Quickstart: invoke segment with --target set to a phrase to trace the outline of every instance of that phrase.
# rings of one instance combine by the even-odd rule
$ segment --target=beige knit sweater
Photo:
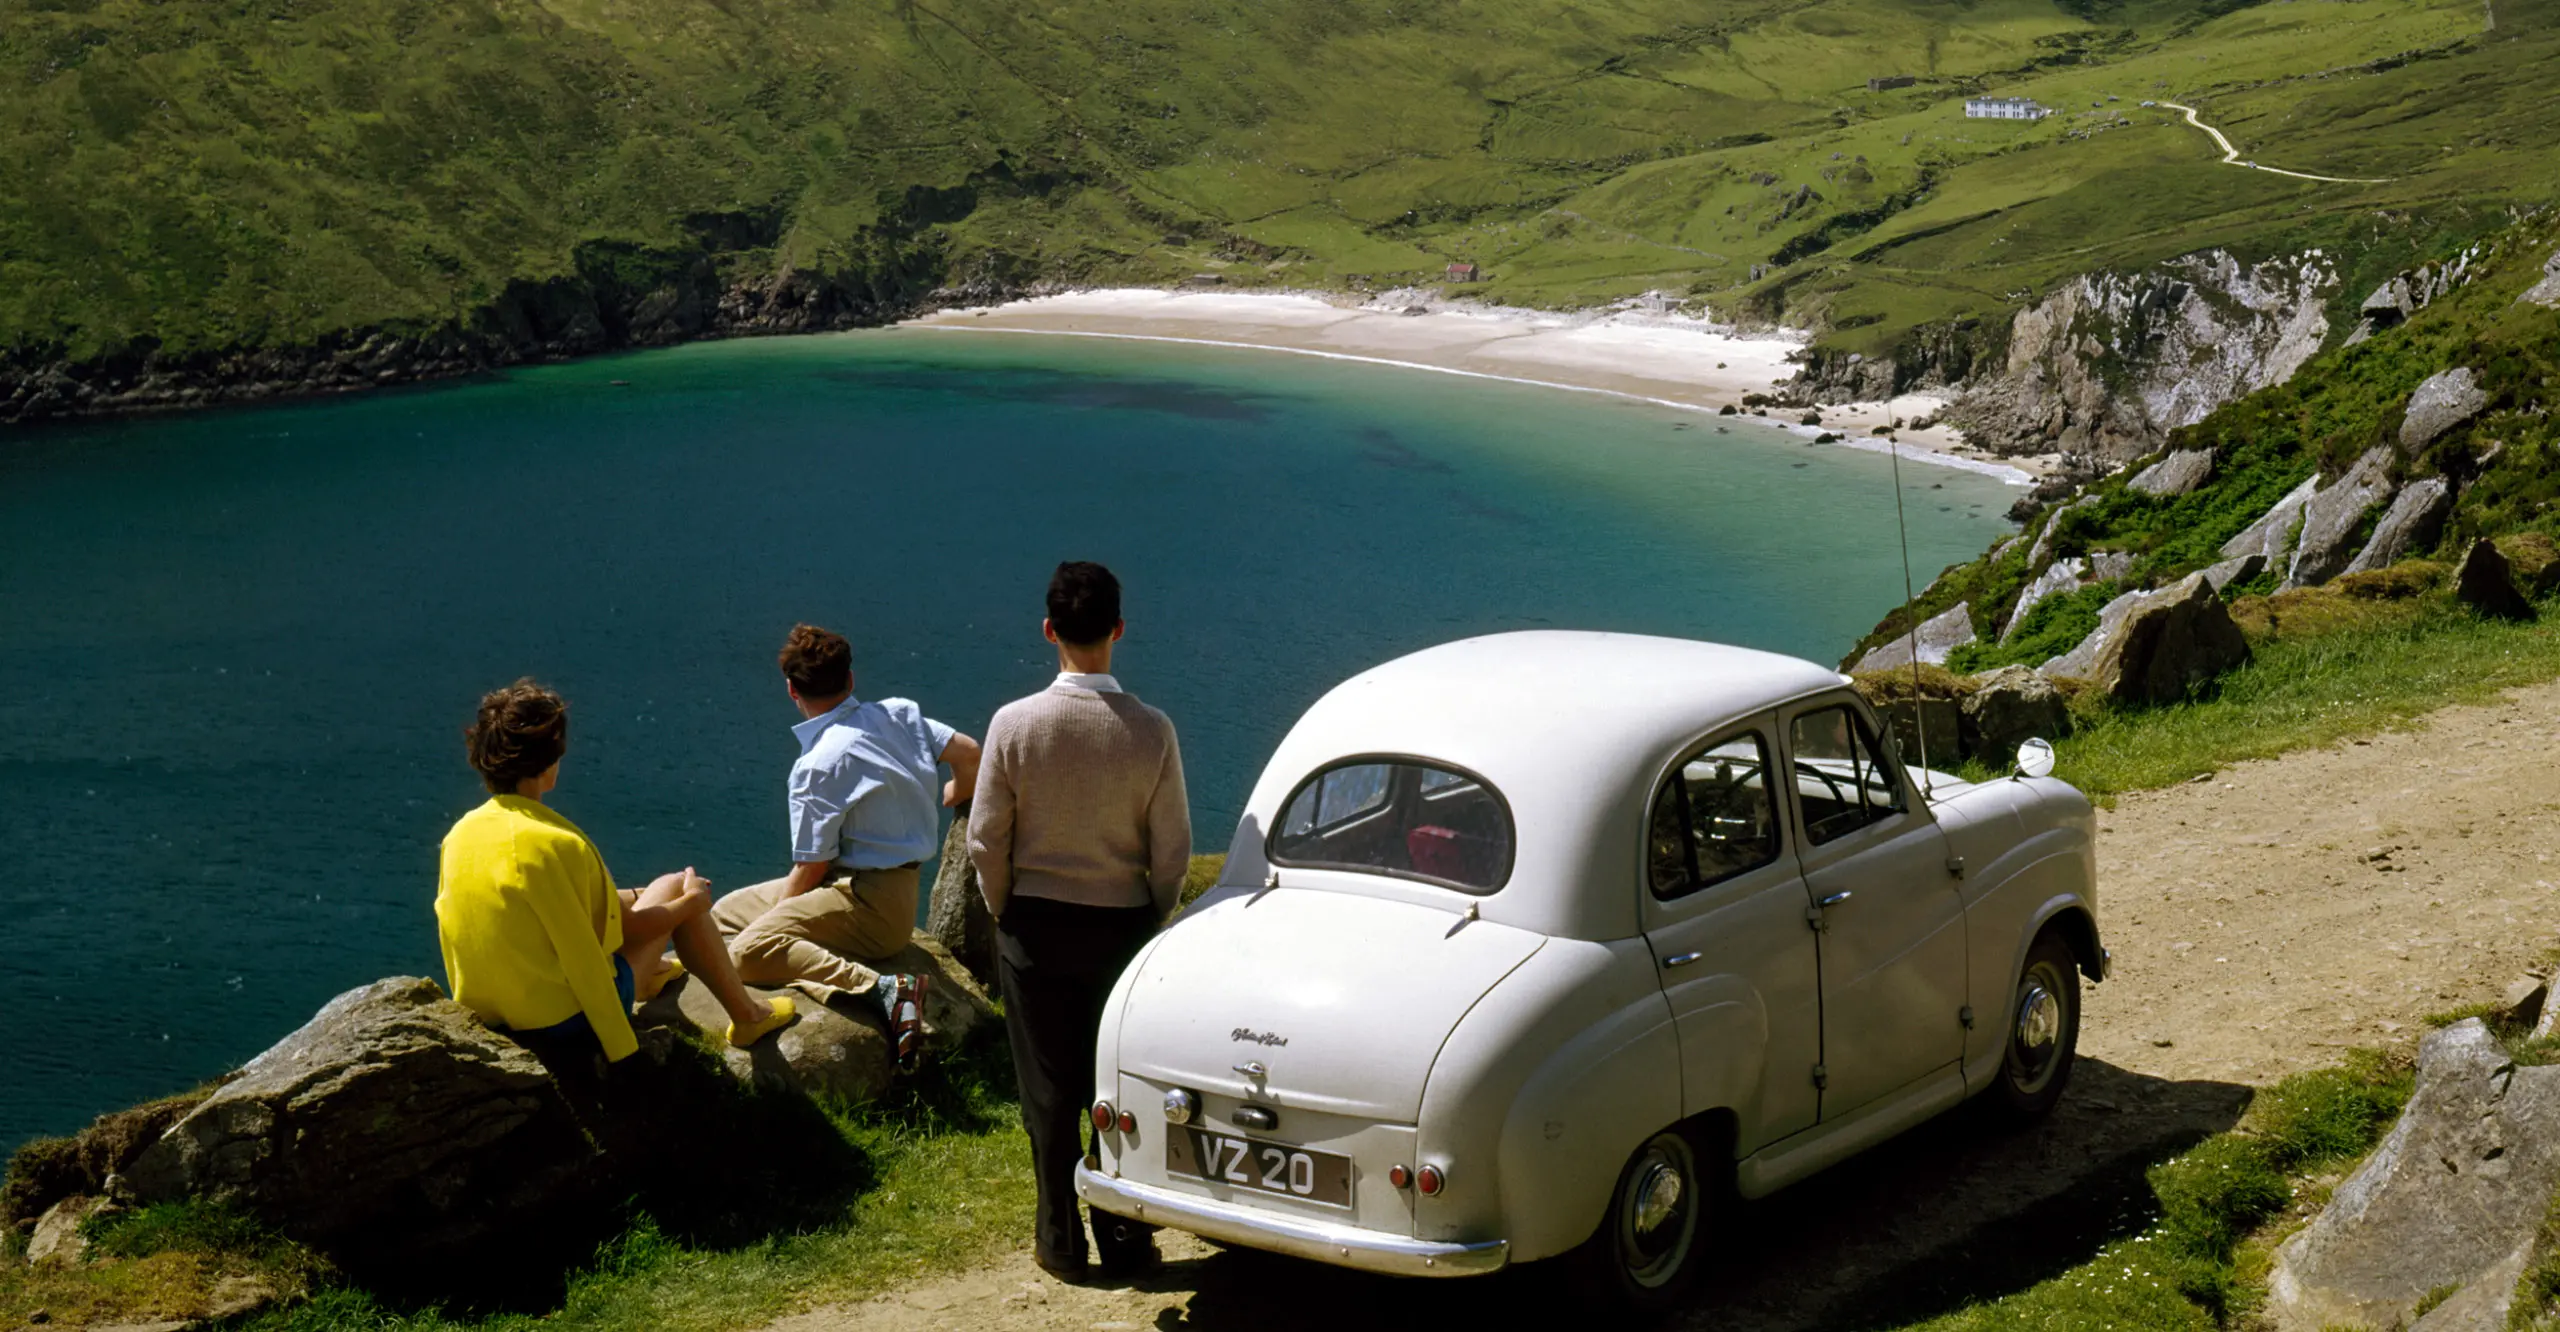
[[[990,910],[1000,917],[1014,895],[1104,907],[1153,906],[1161,917],[1174,907],[1191,855],[1187,798],[1176,733],[1167,715],[1127,693],[1097,692],[1063,683],[1000,708],[990,723],[968,830],[969,853]]]

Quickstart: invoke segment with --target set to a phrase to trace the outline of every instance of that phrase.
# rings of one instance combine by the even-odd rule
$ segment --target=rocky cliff
[[[2176,427],[2194,424],[2224,403],[2285,380],[2321,349],[2330,332],[2326,307],[2340,280],[2332,258],[2317,250],[2251,264],[2219,249],[2193,253],[2141,271],[2086,273],[2013,316],[2004,357],[1989,375],[1979,375],[1949,415],[1988,447],[2007,453],[2063,452],[2116,464],[2156,450]]]

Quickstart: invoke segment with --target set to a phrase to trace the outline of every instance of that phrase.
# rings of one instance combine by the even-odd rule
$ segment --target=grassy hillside
[[[792,270],[846,276],[890,307],[948,279],[1058,277],[1163,282],[1214,269],[1236,284],[1341,285],[1419,280],[1456,256],[1485,263],[1496,300],[1571,304],[1658,287],[1834,326],[1850,342],[1881,347],[1928,321],[1983,314],[2065,274],[2222,243],[2264,250],[2319,240],[2388,250],[2481,226],[2498,203],[2552,195],[2555,124],[2533,76],[2560,53],[2560,0],[2472,0],[1616,0],[1568,7],[1529,1],[1069,0],[1047,7],[959,0],[22,0],[0,8],[0,340],[19,357],[90,358],[152,343],[176,349],[305,345],[351,329],[463,323],[521,282],[568,277],[641,289],[704,254],[730,282]],[[2383,186],[2323,186],[2215,164],[2204,136],[2136,103],[2165,95],[2195,103],[2257,159],[2306,171],[2396,177]],[[2038,97],[2067,113],[2034,125],[1964,121],[1959,99],[1979,90]],[[1900,73],[1920,83],[1871,95],[1866,78]]]

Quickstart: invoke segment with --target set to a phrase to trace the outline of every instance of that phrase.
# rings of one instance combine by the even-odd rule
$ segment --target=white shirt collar
[[[849,695],[842,703],[828,712],[793,725],[792,732],[799,743],[803,754],[808,753],[826,731],[845,717],[849,712],[863,705],[857,696]]]
[[[1064,687],[1099,693],[1121,693],[1125,692],[1114,676],[1108,673],[1092,673],[1060,672],[1052,687]]]

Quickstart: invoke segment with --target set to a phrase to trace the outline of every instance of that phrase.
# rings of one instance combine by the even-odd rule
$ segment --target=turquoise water
[[[781,776],[795,750],[772,651],[797,618],[849,634],[864,694],[904,694],[972,734],[1003,700],[1042,686],[1055,667],[1037,633],[1046,574],[1061,557],[1105,560],[1129,586],[1122,678],[1180,725],[1202,850],[1221,850],[1262,759],[1305,704],[1349,673],[1425,644],[1506,627],[1565,626],[1688,634],[1832,660],[1902,594],[1888,459],[1628,400],[1349,363],[1196,347],[905,330],[686,347],[303,406],[25,432],[0,440],[0,906],[0,1006],[16,1029],[0,1082],[0,1147],[217,1073],[271,1043],[336,991],[394,972],[439,974],[431,910],[436,839],[479,795],[458,739],[479,691],[530,672],[573,702],[573,746],[555,802],[593,834],[626,882],[690,863],[731,888],[784,868]],[[2015,492],[1968,472],[1905,465],[1913,564],[1921,577],[1984,548]]]

